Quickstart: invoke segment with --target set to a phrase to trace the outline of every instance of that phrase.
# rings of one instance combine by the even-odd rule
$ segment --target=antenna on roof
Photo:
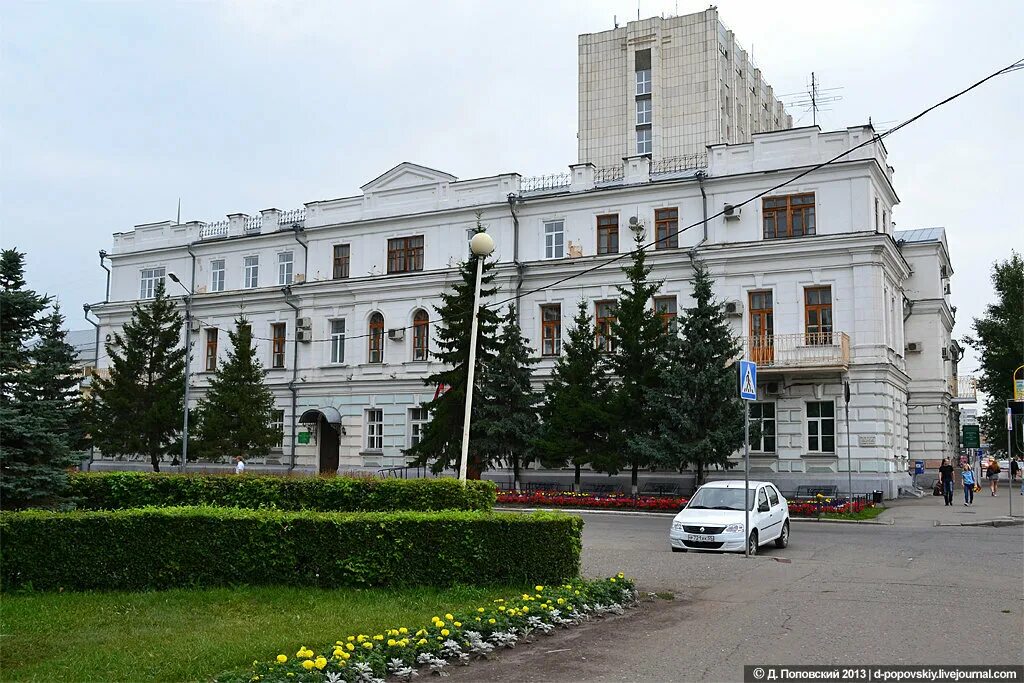
[[[617,15],[613,15],[613,21],[614,27],[616,30],[619,26],[617,20]]]
[[[179,196],[178,200],[177,215],[176,224],[179,225],[181,224],[180,221],[181,200]]]
[[[820,88],[820,81],[816,76],[815,72],[812,72],[810,82],[806,91],[793,93],[779,97],[787,107],[803,109],[803,114],[812,113],[812,125],[817,125],[818,114],[823,111],[831,111],[831,108],[822,107],[822,105],[830,104],[842,100],[843,96],[833,93],[843,89],[842,87]]]

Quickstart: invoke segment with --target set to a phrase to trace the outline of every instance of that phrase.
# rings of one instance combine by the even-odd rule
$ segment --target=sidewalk
[[[944,506],[942,496],[933,496],[930,492],[920,499],[902,499],[886,502],[888,509],[876,519],[881,521],[911,526],[959,525],[966,524],[974,525],[994,521],[1002,521],[1007,523],[1011,522],[1008,497],[1012,495],[1013,519],[1016,523],[1024,523],[1024,496],[1020,495],[1020,486],[1017,482],[1011,489],[1006,482],[1002,482],[997,496],[992,497],[986,481],[981,491],[975,493],[974,504],[968,508],[964,506],[963,486],[957,485],[954,490],[954,504],[950,507]]]

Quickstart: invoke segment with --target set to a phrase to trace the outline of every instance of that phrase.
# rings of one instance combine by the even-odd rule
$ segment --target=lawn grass
[[[821,518],[826,519],[861,520],[867,520],[874,519],[885,511],[885,508],[880,506],[863,508],[861,511],[850,513],[822,513]]]
[[[126,593],[38,593],[4,594],[0,600],[0,681],[202,681],[228,669],[251,665],[254,659],[268,660],[285,651],[290,657],[302,645],[318,649],[348,634],[381,632],[387,628],[426,626],[432,616],[520,593],[523,588],[379,589],[326,589],[261,587]]]

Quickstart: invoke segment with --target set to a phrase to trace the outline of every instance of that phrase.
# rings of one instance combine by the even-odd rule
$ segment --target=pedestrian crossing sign
[[[739,380],[740,398],[744,400],[756,400],[756,365],[753,361],[741,360],[739,363]]]

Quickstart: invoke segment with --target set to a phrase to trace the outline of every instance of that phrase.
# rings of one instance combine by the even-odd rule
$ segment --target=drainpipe
[[[196,291],[195,287],[196,271],[196,255],[192,248],[192,244],[188,243],[186,246],[188,252],[191,257],[191,284],[190,291],[194,293]]]
[[[522,307],[519,300],[521,289],[525,276],[525,264],[521,263],[519,259],[519,240],[520,228],[516,208],[518,205],[523,203],[522,197],[513,193],[509,193],[507,197],[511,216],[513,220],[514,227],[513,246],[513,260],[516,270],[515,300],[516,304],[515,311],[516,324],[520,327],[520,316]]]
[[[109,303],[109,298],[110,286],[111,272],[110,268],[105,265],[104,260],[109,254],[104,250],[99,250],[100,265],[106,272],[106,286],[104,303]]]
[[[304,233],[304,227],[298,223],[293,223],[292,227],[294,239],[304,248],[304,261],[303,274],[304,282],[308,280],[308,242],[305,242],[299,238],[300,233]]]
[[[84,316],[87,322],[93,325],[95,329],[95,341],[94,362],[92,376],[90,379],[90,392],[95,391],[95,384],[97,376],[99,355],[100,327],[99,323],[89,318],[91,307],[89,303],[83,304]],[[90,471],[94,458],[95,449],[94,440],[90,439],[89,461],[85,471]]]
[[[706,174],[702,169],[696,172],[695,176],[698,181],[702,198],[703,222],[703,236],[701,240],[689,250],[688,254],[691,262],[692,267],[695,261],[697,249],[703,245],[708,239],[708,216],[707,197],[704,185]]]
[[[293,346],[292,378],[288,385],[292,398],[291,407],[292,411],[291,428],[290,464],[287,470],[289,474],[296,466],[297,412],[297,375],[298,365],[297,361],[298,351],[298,340],[297,335],[298,329],[299,307],[291,301],[292,295],[291,285],[287,285],[281,289],[285,297],[285,303],[291,307],[294,311],[293,334],[294,339]]]

